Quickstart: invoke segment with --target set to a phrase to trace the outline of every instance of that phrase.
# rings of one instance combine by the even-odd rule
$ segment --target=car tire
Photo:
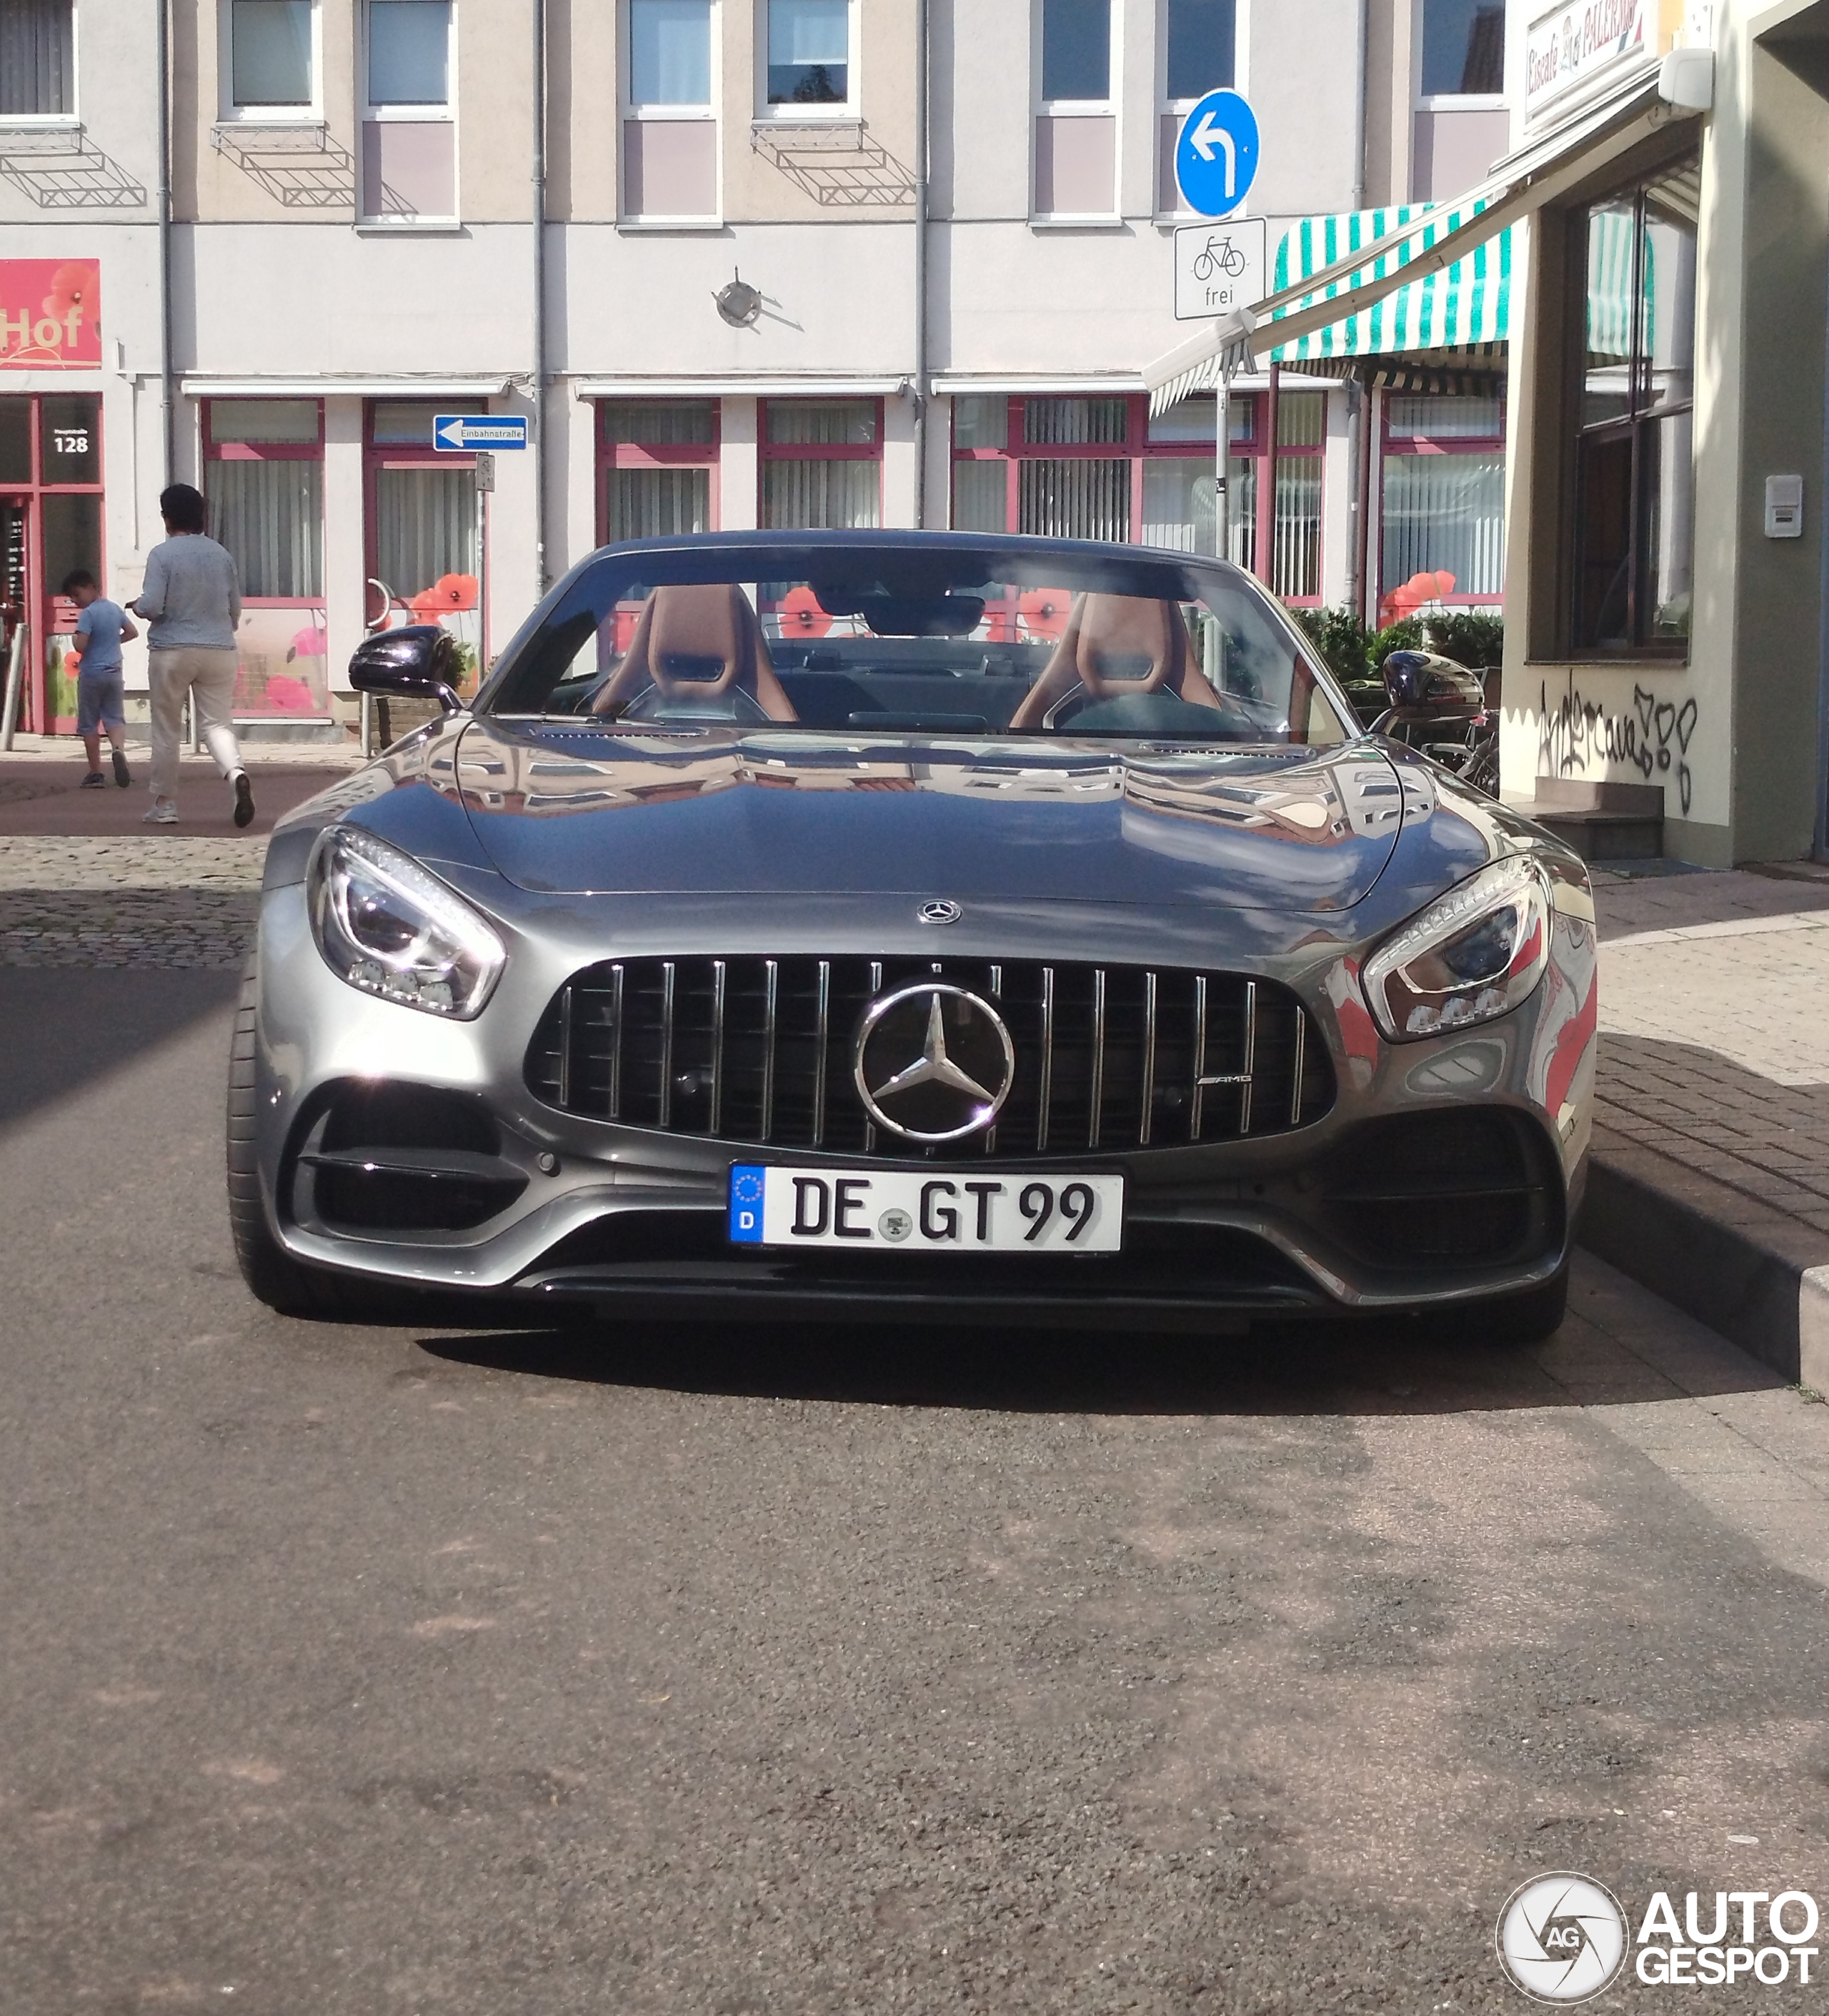
[[[322,1312],[314,1280],[281,1247],[268,1222],[257,1173],[256,1096],[257,959],[251,955],[243,969],[232,1042],[228,1080],[226,1153],[228,1213],[236,1261],[245,1284],[257,1299],[281,1315],[305,1316]]]
[[[1467,1306],[1450,1319],[1461,1337],[1479,1345],[1502,1347],[1528,1346],[1547,1340],[1562,1323],[1566,1312],[1568,1281],[1566,1268],[1551,1280],[1523,1293],[1496,1298]]]

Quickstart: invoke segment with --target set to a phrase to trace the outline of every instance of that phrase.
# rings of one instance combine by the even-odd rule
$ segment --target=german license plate
[[[874,1171],[868,1174],[830,1167],[739,1164],[730,1170],[729,1237],[734,1243],[789,1247],[818,1246],[909,1252],[1114,1252],[1121,1249],[1124,1179],[1120,1175]]]

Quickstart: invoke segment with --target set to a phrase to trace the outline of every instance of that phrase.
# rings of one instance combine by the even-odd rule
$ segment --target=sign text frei
[[[0,259],[0,369],[95,369],[102,362],[99,261],[94,260]]]

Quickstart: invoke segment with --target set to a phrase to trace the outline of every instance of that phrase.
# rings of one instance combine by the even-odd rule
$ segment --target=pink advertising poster
[[[0,259],[0,370],[99,367],[102,360],[99,261],[91,259]]]

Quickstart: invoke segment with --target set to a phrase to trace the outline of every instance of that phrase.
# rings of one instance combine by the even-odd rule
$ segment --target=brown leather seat
[[[763,718],[790,722],[798,718],[774,672],[756,613],[740,588],[733,584],[659,586],[649,594],[622,663],[591,699],[591,712],[614,717],[623,715],[651,689],[658,697],[657,715],[671,705],[713,711],[735,695],[753,700]]]
[[[1047,716],[1060,703],[1083,689],[1089,704],[1128,696],[1162,693],[1194,705],[1219,711],[1223,703],[1193,664],[1188,628],[1177,604],[1166,600],[1088,592],[1078,598],[1047,668],[1012,714],[1012,730],[1030,730],[1049,725]],[[1141,658],[1146,667],[1141,678],[1133,670]]]

